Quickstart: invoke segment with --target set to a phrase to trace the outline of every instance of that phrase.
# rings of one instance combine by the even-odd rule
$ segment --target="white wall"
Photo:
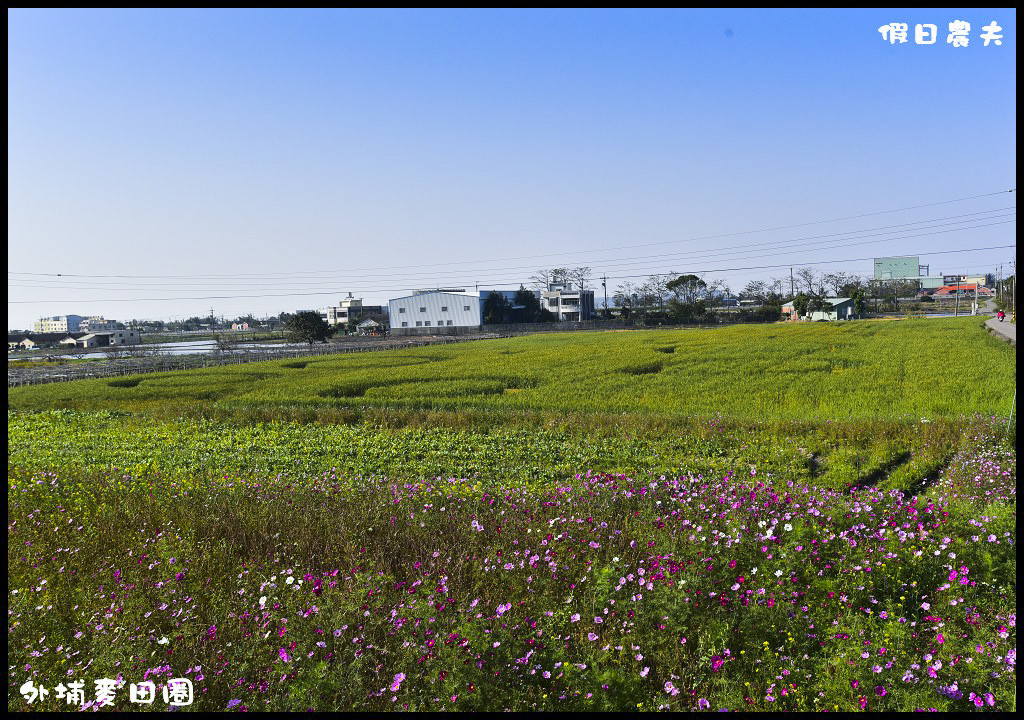
[[[481,302],[479,297],[475,295],[439,292],[431,292],[389,300],[389,316],[392,332],[406,329],[448,327],[479,327],[481,323]]]

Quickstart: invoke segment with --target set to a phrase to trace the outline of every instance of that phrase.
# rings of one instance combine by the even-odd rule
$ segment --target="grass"
[[[1015,439],[1004,422],[1015,380],[1015,354],[967,319],[542,336],[365,355],[282,361],[9,390],[8,466],[9,710],[96,708],[95,679],[119,680],[114,708],[166,710],[158,689],[185,677],[194,684],[194,710],[798,710],[1015,710]],[[155,682],[159,695],[152,707],[130,703],[128,683]],[[86,683],[85,697],[69,705],[53,688],[78,679]],[[27,680],[51,689],[50,697],[30,704],[21,691]]]
[[[966,319],[727,327],[720,329],[555,334],[381,353],[325,357],[302,362],[280,361],[142,375],[131,388],[119,381],[98,379],[9,390],[9,407],[18,410],[60,408],[87,410],[115,409],[157,417],[199,416],[242,419],[251,421],[287,418],[404,424],[427,412],[463,425],[466,417],[497,416],[500,425],[532,425],[571,413],[605,426],[613,416],[627,415],[630,424],[670,424],[680,418],[723,416],[755,422],[784,420],[837,421],[1008,413],[1014,385],[1015,352],[984,333],[975,317]]]

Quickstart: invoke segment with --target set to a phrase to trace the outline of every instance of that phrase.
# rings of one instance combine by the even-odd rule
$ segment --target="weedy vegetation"
[[[1006,423],[1015,386],[1015,353],[970,318],[550,335],[370,354],[272,362],[8,389],[8,634],[9,710],[73,709],[54,693],[29,705],[21,686],[86,681],[85,708],[95,708],[94,679],[117,681],[116,709],[167,709],[128,703],[128,684],[185,677],[195,686],[192,710],[1015,710],[1015,437]]]

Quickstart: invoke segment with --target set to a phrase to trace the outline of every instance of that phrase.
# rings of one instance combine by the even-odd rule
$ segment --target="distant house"
[[[40,349],[60,347],[62,342],[70,336],[67,332],[52,332],[48,333],[25,333],[12,336],[9,334],[9,349],[16,347],[27,349],[41,348]]]
[[[810,321],[825,320],[831,321],[838,320],[847,320],[855,318],[855,310],[853,298],[824,298],[824,302],[829,303],[829,309],[810,311],[802,318],[797,317],[792,300],[782,306],[782,314],[787,320],[796,321],[801,319]]]
[[[62,347],[68,347],[73,348],[77,346],[79,340],[90,333],[84,332],[78,332],[76,333],[72,333],[60,341],[59,344]]]
[[[595,311],[594,290],[585,290],[573,289],[569,282],[552,282],[547,284],[547,290],[541,293],[541,305],[557,317],[559,321],[577,321],[594,319]]]
[[[117,330],[110,332],[103,332],[80,334],[76,337],[68,336],[67,340],[71,340],[71,343],[61,343],[84,348],[108,347],[128,345],[136,345],[141,343],[141,333],[136,330]]]
[[[976,283],[959,283],[961,284],[947,285],[943,286],[935,290],[933,294],[934,298],[954,297],[958,294],[962,296],[970,295],[971,296],[977,295],[986,297],[994,295],[994,291],[988,287],[981,286]]]
[[[93,316],[83,319],[79,325],[78,330],[84,333],[109,332],[117,330],[117,322],[113,320],[107,320],[102,317]]]
[[[811,321],[824,320],[847,320],[855,318],[854,300],[850,298],[825,298],[825,302],[829,303],[830,309],[812,311],[809,315]]]
[[[250,326],[248,322],[243,322],[239,323],[234,321],[231,326],[231,331],[246,331],[250,330]]]
[[[384,306],[376,306],[362,305],[362,298],[354,298],[350,292],[347,298],[341,299],[338,305],[323,308],[318,311],[324,321],[333,326],[346,324],[361,317],[368,315],[379,315],[385,313]]]

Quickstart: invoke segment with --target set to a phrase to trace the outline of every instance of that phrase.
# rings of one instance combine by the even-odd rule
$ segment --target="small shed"
[[[367,318],[357,324],[356,328],[359,335],[378,335],[383,334],[384,328],[382,324],[370,318]]]

